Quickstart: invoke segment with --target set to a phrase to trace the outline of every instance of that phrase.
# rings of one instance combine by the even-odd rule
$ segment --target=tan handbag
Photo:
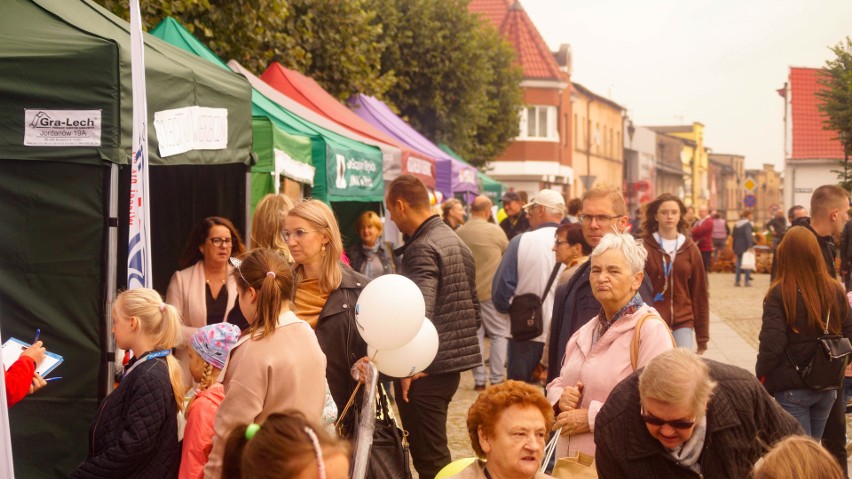
[[[581,452],[579,452],[572,456],[557,459],[553,470],[551,476],[557,479],[589,479],[598,478],[598,475],[595,464],[595,457]]]
[[[598,477],[594,457],[578,451],[575,455],[557,459],[550,476],[557,479],[593,479]],[[543,472],[555,451],[556,447],[561,435],[561,427],[547,445],[545,451],[545,456],[540,471]],[[568,438],[570,450],[570,435]]]

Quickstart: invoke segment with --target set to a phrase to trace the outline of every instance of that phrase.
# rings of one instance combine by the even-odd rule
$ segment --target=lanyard
[[[122,377],[126,377],[132,370],[140,364],[145,362],[149,360],[167,356],[167,355],[171,354],[171,350],[167,349],[163,350],[154,351],[145,356],[144,359],[137,360],[130,368],[125,371]]]
[[[663,240],[657,231],[654,236],[660,247],[662,253],[662,263],[664,278],[665,279],[662,291],[656,294],[654,298],[654,302],[658,302],[663,301],[663,297],[668,288],[669,283],[673,270],[674,262],[677,254],[679,237],[675,239],[675,248],[670,254],[662,249]],[[666,258],[670,259],[667,264]]]

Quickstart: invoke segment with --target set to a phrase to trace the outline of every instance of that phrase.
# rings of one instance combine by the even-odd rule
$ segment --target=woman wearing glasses
[[[590,282],[594,296],[602,306],[602,312],[583,326],[569,339],[559,375],[547,387],[547,396],[558,415],[553,430],[561,429],[562,436],[557,447],[557,458],[580,452],[595,455],[593,431],[597,414],[618,382],[645,365],[653,358],[663,352],[673,348],[671,333],[654,309],[645,304],[638,292],[644,276],[643,269],[647,252],[630,234],[612,234],[605,235],[591,254]]]
[[[229,257],[242,254],[245,250],[239,234],[234,226],[228,219],[214,216],[206,218],[196,225],[191,233],[179,262],[180,270],[174,273],[169,284],[166,297],[168,303],[174,305],[181,314],[183,324],[181,332],[182,344],[186,345],[199,327],[225,321],[235,324],[242,329],[249,326],[237,305],[237,290],[235,281],[229,276],[232,268],[229,263]],[[176,354],[184,369],[184,378],[187,386],[191,386],[191,375],[189,371],[189,358],[186,346],[181,346]]]
[[[664,193],[648,204],[643,227],[644,245],[649,255],[644,269],[651,282],[655,296],[653,306],[671,329],[678,347],[695,348],[697,338],[697,351],[700,355],[706,350],[709,337],[709,304],[705,271],[700,250],[689,234],[689,228],[683,217],[687,209],[679,198],[669,193]]]
[[[358,360],[366,355],[366,344],[359,334],[355,322],[355,308],[359,295],[370,280],[341,262],[342,242],[337,221],[331,209],[324,203],[318,200],[307,200],[291,210],[285,220],[283,236],[294,259],[294,308],[298,316],[314,328],[320,345],[328,360],[326,376],[336,407],[342,412],[357,383],[351,378],[350,369]]]

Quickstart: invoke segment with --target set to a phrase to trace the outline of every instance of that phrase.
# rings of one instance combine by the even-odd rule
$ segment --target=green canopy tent
[[[337,214],[344,237],[354,237],[354,222],[364,209],[378,209],[377,202],[383,202],[383,171],[388,169],[388,161],[383,161],[383,153],[377,145],[321,117],[274,90],[232,59],[227,66],[246,77],[252,86],[252,112],[255,119],[254,126],[271,125],[273,138],[279,141],[270,154],[265,138],[253,148],[260,158],[256,170],[262,177],[252,175],[253,180],[268,181],[268,173],[274,169],[268,158],[277,156],[280,162],[294,167],[282,169],[285,175],[299,167],[290,160],[313,165],[316,169],[310,196],[330,204]],[[194,53],[222,67],[226,67],[214,54],[174,19],[166,18],[151,32],[178,46]],[[304,144],[294,145],[294,138],[308,138],[310,142],[310,162],[305,157]],[[255,200],[271,190],[252,184],[253,194],[259,195]],[[256,142],[259,136],[267,138],[267,130],[255,130]],[[256,120],[267,118],[269,123]]]
[[[258,159],[251,169],[251,211],[264,195],[278,191],[279,174],[300,183],[313,187],[313,177],[311,141],[310,136],[288,133],[271,121],[269,116],[262,115],[253,117],[252,128],[254,140],[252,150]],[[151,30],[150,34],[175,46],[198,56],[225,70],[231,71],[227,65],[172,17],[167,17]],[[252,90],[253,103],[260,100],[258,91]]]
[[[130,175],[127,167],[131,145],[132,113],[128,24],[88,0],[4,0],[0,22],[0,173],[0,250],[0,317],[5,335],[29,341],[37,327],[48,348],[66,358],[55,374],[65,377],[10,410],[15,465],[18,477],[63,477],[86,456],[88,431],[99,400],[112,388],[109,299],[126,280],[127,211]],[[223,212],[239,223],[245,216],[245,174],[250,158],[250,88],[241,77],[204,64],[195,57],[145,35],[148,90],[153,274],[162,291],[169,279],[189,229],[198,217]],[[160,141],[154,122],[156,113],[195,105],[227,110],[227,147],[219,150],[192,150],[172,155],[160,154]]]
[[[494,204],[498,204],[500,201],[504,192],[508,190],[503,184],[489,177],[480,171],[477,171],[477,177],[479,190],[490,198]],[[452,150],[448,145],[441,143],[437,146],[454,158],[464,163],[469,165],[469,163]]]

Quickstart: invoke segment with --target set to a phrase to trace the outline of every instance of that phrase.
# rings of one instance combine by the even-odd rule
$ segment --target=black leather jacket
[[[412,235],[404,246],[394,251],[394,255],[402,255],[401,273],[417,284],[424,296],[427,317],[433,322],[439,334],[440,343],[436,358],[425,371],[430,374],[455,373],[471,369],[482,363],[477,336],[477,331],[481,323],[480,309],[475,282],[475,263],[472,253],[462,241],[436,214],[425,221]]]
[[[355,306],[359,296],[369,279],[345,265],[341,264],[343,275],[340,286],[331,292],[320,313],[315,332],[320,346],[327,359],[326,375],[330,391],[340,414],[357,384],[351,377],[350,368],[359,359],[367,355],[367,345],[358,332],[355,322]]]

